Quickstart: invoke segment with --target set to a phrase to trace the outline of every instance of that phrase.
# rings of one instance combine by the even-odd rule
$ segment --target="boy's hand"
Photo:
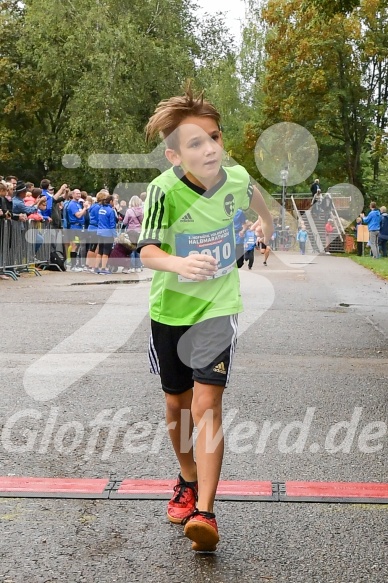
[[[179,273],[182,277],[196,281],[202,281],[214,275],[217,270],[217,262],[215,258],[211,256],[203,254],[196,253],[188,256],[182,259],[181,269],[179,269]]]

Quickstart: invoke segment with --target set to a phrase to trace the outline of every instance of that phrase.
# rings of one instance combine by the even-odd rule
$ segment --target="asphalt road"
[[[309,259],[309,266],[300,255],[273,256],[265,269],[258,254],[252,271],[242,268],[242,291],[246,310],[240,320],[241,333],[230,386],[225,393],[226,444],[222,480],[302,480],[387,482],[387,447],[388,284],[348,259],[326,256]],[[150,272],[106,278],[82,273],[44,273],[42,277],[24,276],[17,282],[0,282],[2,313],[0,368],[0,476],[174,478],[178,470],[163,427],[163,399],[157,378],[149,374],[146,355],[148,338],[147,300]],[[300,583],[385,583],[388,579],[388,505],[245,502],[218,502],[216,509],[221,538],[218,550],[213,556],[194,554],[180,527],[169,524],[165,517],[165,501],[104,501],[0,498],[0,583],[86,582],[229,583],[262,581]]]

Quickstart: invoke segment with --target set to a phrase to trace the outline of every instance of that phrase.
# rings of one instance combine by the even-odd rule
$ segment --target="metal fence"
[[[40,275],[39,271],[36,268],[37,265],[44,266],[50,265],[50,257],[51,251],[56,242],[56,231],[52,230],[49,221],[21,221],[4,219],[0,221],[0,273],[7,275],[16,280],[18,272],[30,272]]]

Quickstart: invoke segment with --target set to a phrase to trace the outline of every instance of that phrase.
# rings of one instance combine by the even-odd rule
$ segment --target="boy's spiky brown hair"
[[[203,92],[196,96],[194,94],[190,84],[186,86],[184,96],[175,96],[160,102],[156,108],[146,127],[146,138],[148,142],[159,135],[166,142],[167,146],[173,148],[177,146],[174,133],[178,126],[187,118],[192,116],[197,117],[210,117],[216,122],[219,128],[221,116],[214,106],[208,101],[204,99]]]

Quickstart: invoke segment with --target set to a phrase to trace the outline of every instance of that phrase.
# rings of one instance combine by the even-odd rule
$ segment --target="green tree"
[[[152,175],[151,171],[91,168],[88,164],[89,156],[94,153],[113,154],[145,152],[144,127],[156,104],[162,99],[180,92],[188,78],[198,78],[198,86],[208,88],[212,97],[223,96],[222,106],[226,113],[233,110],[236,91],[227,93],[227,80],[234,72],[233,51],[224,51],[220,40],[225,31],[218,22],[205,19],[200,23],[195,14],[195,6],[188,0],[73,0],[69,3],[58,0],[27,0],[23,5],[13,0],[0,0],[0,21],[3,31],[0,59],[0,118],[4,121],[0,144],[4,169],[21,169],[20,174],[31,176],[31,166],[35,166],[33,174],[39,178],[47,172],[51,178],[72,183],[78,182],[89,188],[96,187],[103,182],[113,186],[119,180],[141,180]],[[81,168],[69,170],[62,166],[62,154],[78,154],[82,160]],[[217,65],[213,69],[214,75],[206,77],[205,68],[210,62],[209,50],[217,51]],[[197,32],[203,30],[200,24],[215,37],[210,44]],[[219,92],[215,81],[219,73],[221,77]]]
[[[232,37],[221,13],[216,15],[208,15],[196,35],[196,39],[200,50],[195,62],[196,66],[194,85],[197,90],[204,90],[206,98],[215,103],[221,115],[224,138],[224,146],[228,150],[234,139],[241,131],[241,113],[240,80],[236,74],[237,66],[236,60],[237,48],[235,41]]]
[[[83,162],[83,172],[92,177],[95,185],[102,180],[111,185],[129,172],[112,170],[102,171],[89,169],[87,162],[90,155],[96,153],[113,154],[127,152],[141,152],[144,148],[143,127],[155,103],[167,94],[178,91],[184,80],[193,70],[193,55],[195,47],[190,36],[190,11],[186,0],[152,0],[146,3],[135,1],[102,0],[98,2],[74,0],[70,4],[56,0],[49,3],[45,0],[34,0],[26,14],[26,28],[33,39],[30,67],[41,74],[48,94],[43,102],[51,104],[40,112],[42,125],[47,136],[44,154],[52,170],[58,168],[63,153],[75,153],[81,155]]]
[[[265,114],[264,127],[280,121],[292,121],[302,125],[311,131],[320,146],[320,164],[317,170],[331,182],[347,180],[365,192],[363,172],[364,159],[363,155],[378,132],[383,133],[386,122],[386,105],[384,100],[386,80],[385,57],[381,50],[386,45],[385,28],[386,2],[375,0],[371,2],[361,1],[361,8],[346,16],[340,13],[328,18],[315,8],[313,4],[303,6],[295,0],[269,0],[262,14],[268,28],[266,44],[267,56],[264,90],[265,94]]]
[[[14,0],[0,0],[0,27],[1,31],[0,52],[0,122],[1,126],[0,139],[0,174],[8,174],[10,170],[18,174],[23,167],[33,167],[34,149],[34,135],[29,131],[35,122],[35,107],[34,100],[26,100],[24,95],[29,92],[30,80],[30,72],[24,68],[24,60],[19,50],[19,42],[23,33],[24,14],[25,10],[21,3]]]

